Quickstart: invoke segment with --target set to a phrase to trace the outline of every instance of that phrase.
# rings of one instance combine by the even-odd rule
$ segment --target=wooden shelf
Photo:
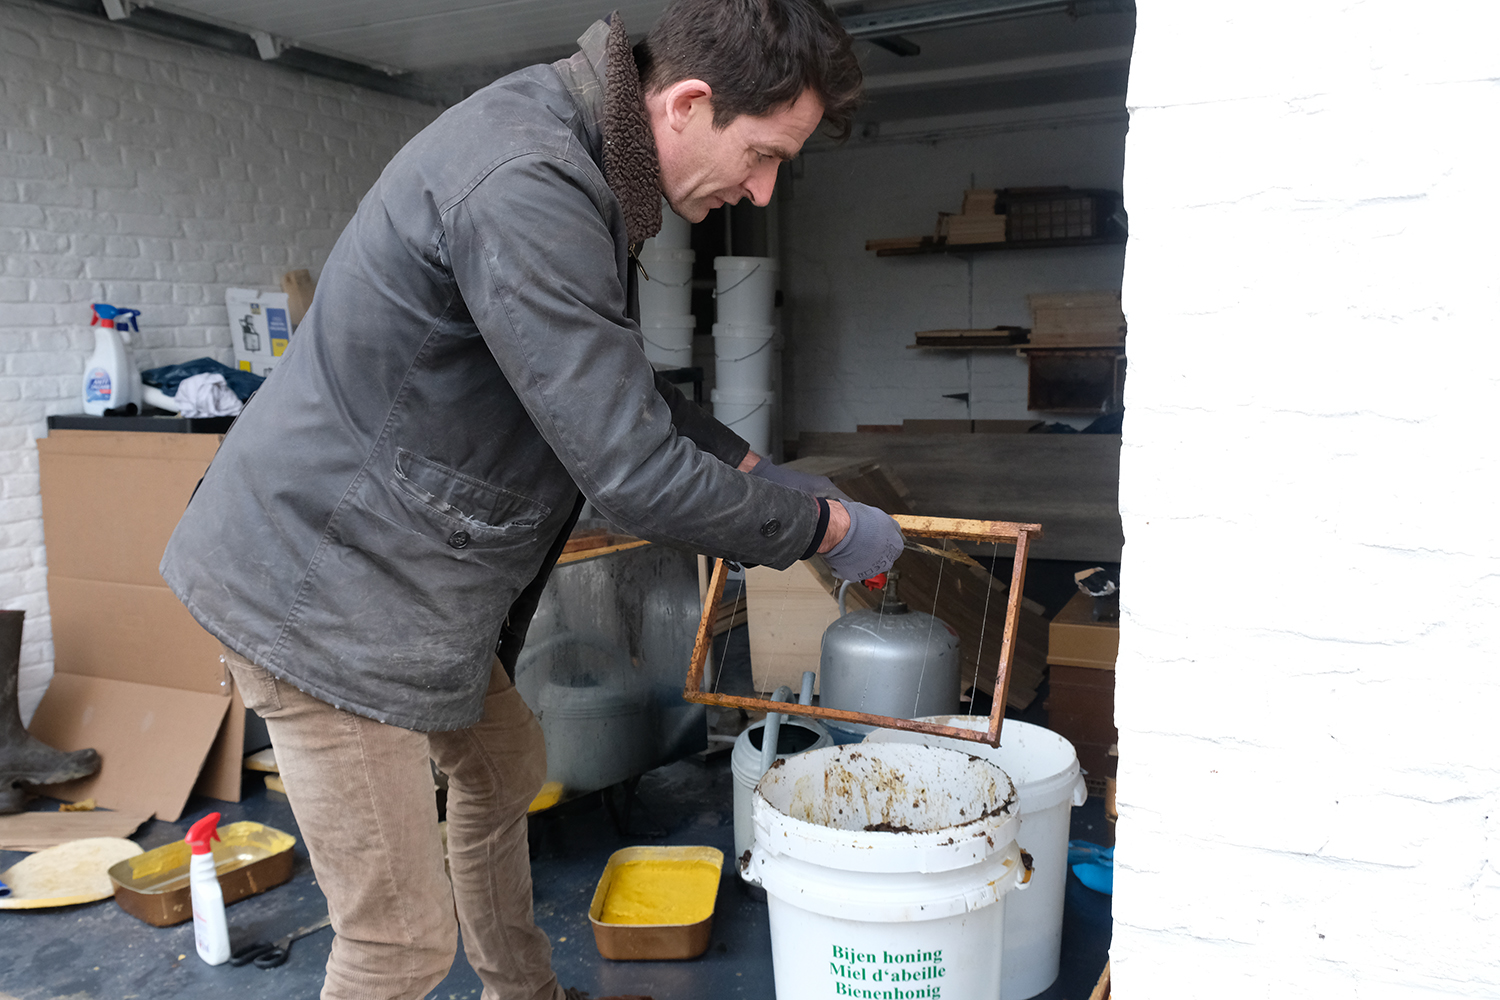
[[[1022,357],[1031,352],[1079,352],[1088,351],[1121,354],[1125,353],[1125,345],[1046,345],[1026,344],[1004,345],[943,345],[909,344],[906,349],[961,351],[983,350],[990,351],[1012,351]]]
[[[1026,241],[1008,241],[989,243],[938,243],[931,237],[923,237],[924,244],[914,247],[889,247],[874,250],[877,257],[937,254],[961,254],[977,252],[1106,246],[1124,244],[1128,240],[1124,234],[1103,236]]]

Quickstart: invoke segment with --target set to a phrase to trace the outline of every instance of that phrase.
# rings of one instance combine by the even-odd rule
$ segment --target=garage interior
[[[728,205],[689,229],[691,337],[665,361],[643,317],[647,357],[717,413],[739,412],[715,328],[728,258],[775,261],[770,384],[750,423],[775,461],[833,478],[851,497],[903,515],[1038,524],[1019,601],[1005,603],[1014,565],[1008,546],[943,541],[898,563],[901,599],[954,627],[964,678],[947,713],[990,713],[1001,634],[1014,627],[1004,719],[1060,733],[1076,751],[1088,796],[1070,812],[1057,976],[1004,1000],[1105,1000],[1114,988],[1149,996],[1347,996],[1500,996],[1500,966],[1484,943],[1500,923],[1500,763],[1480,735],[1496,689],[1487,629],[1494,550],[1480,489],[1494,456],[1451,446],[1455,412],[1477,420],[1494,387],[1485,365],[1375,361],[1406,351],[1418,320],[1481,361],[1492,353],[1496,284],[1455,218],[1495,159],[1464,124],[1493,110],[1494,57],[1378,10],[1308,13],[1290,38],[1263,16],[1141,4],[1128,0],[868,0],[830,4],[856,42],[867,94],[845,142],[818,135],[780,172],[770,206]],[[446,108],[514,69],[567,57],[602,9],[570,0],[376,0],[358,5],[270,0],[0,0],[0,561],[0,607],[26,612],[17,658],[20,719],[59,749],[108,745],[98,777],[42,790],[0,823],[0,872],[80,835],[128,838],[147,851],[178,842],[204,814],[298,833],[259,723],[226,688],[217,643],[196,625],[155,574],[161,546],[233,418],[79,416],[93,302],[140,310],[129,353],[138,372],[206,358],[242,368],[226,290],[285,296],[294,320],[345,224],[390,157]],[[819,640],[841,612],[827,571],[732,567],[721,603],[707,599],[711,561],[641,543],[603,521],[581,521],[516,682],[534,709],[553,708],[558,671],[648,673],[641,728],[543,711],[555,793],[528,817],[536,912],[563,987],[660,999],[776,995],[767,902],[736,873],[736,740],[765,713],[687,703],[680,690],[702,615],[711,692],[764,698],[819,666]],[[316,995],[332,934],[313,931],[274,969],[204,965],[195,954],[191,921],[157,925],[108,898],[6,913],[0,998]],[[725,858],[706,950],[690,960],[612,961],[597,942],[590,901],[614,852],[637,845],[717,847]],[[299,839],[283,880],[227,908],[231,941],[270,940],[315,923],[327,908]],[[1453,719],[1395,732],[1419,660],[1468,693]],[[1367,147],[1386,106],[1416,140],[1397,155]],[[481,995],[462,949],[432,999]],[[1114,846],[1122,812],[1118,900],[1085,855]],[[616,7],[636,40],[667,4],[642,0]],[[1387,548],[1384,533],[1431,530],[1440,541]],[[1243,817],[1254,800],[1281,802],[1275,820]],[[844,598],[869,614],[881,600],[856,585]],[[1403,906],[1427,916],[1421,929],[1390,915]],[[1380,878],[1408,879],[1393,902]],[[1394,809],[1408,833],[1380,832]]]
[[[786,463],[801,459],[898,493],[905,513],[1042,523],[1045,532],[1032,550],[1027,613],[1034,628],[1011,716],[1047,726],[1046,623],[1076,594],[1075,571],[1102,566],[1118,580],[1122,541],[1117,498],[1124,338],[1033,353],[999,335],[978,346],[918,343],[918,332],[1032,328],[1028,295],[1100,292],[1118,298],[1127,232],[1121,193],[1133,4],[988,2],[848,4],[836,10],[856,38],[868,96],[846,142],[818,136],[780,173],[770,207],[726,206],[691,228],[693,345],[687,365],[653,358],[705,404],[715,393],[715,257],[778,259],[771,434],[752,446]],[[107,230],[102,255],[56,285],[58,294],[142,310],[132,353],[138,371],[205,357],[237,363],[220,301],[227,286],[281,292],[288,272],[316,277],[343,223],[391,153],[446,106],[515,68],[564,57],[600,10],[579,3],[391,4],[16,2],[7,35],[48,65],[32,109],[6,94],[44,147],[20,169],[21,201],[45,212],[42,227],[69,244],[49,265],[78,252],[89,228]],[[562,983],[596,995],[769,996],[772,992],[767,912],[725,865],[708,953],[687,963],[614,963],[601,957],[588,926],[588,900],[610,854],[633,844],[708,844],[733,853],[729,752],[739,731],[764,714],[713,708],[684,717],[700,731],[608,775],[551,747],[549,777],[562,781],[562,801],[530,817],[536,905]],[[158,534],[214,447],[157,442],[154,430],[89,439],[104,423],[68,423],[78,403],[61,393],[30,408],[48,421],[39,461],[51,607],[29,606],[28,652],[51,636],[54,678],[36,678],[39,656],[27,657],[23,701],[42,733],[59,733],[49,720],[89,702],[96,657],[146,655],[129,633],[184,628],[168,608],[110,595],[111,572],[92,573],[57,538],[89,529],[90,513],[68,494],[114,465],[120,530]],[[199,964],[187,925],[154,928],[109,902],[28,913],[7,948],[17,955],[4,989],[19,997],[196,994],[211,988],[237,996],[312,996],[320,983],[331,934],[308,936],[281,970],[230,969]],[[297,835],[286,797],[215,749],[189,797],[183,765],[148,790],[99,785],[100,805],[157,814],[132,835],[147,850],[177,840],[209,810]],[[815,651],[832,598],[790,591],[817,621],[786,624],[786,573],[730,582],[715,653],[718,691],[767,696],[782,642]],[[932,239],[976,191],[1050,207],[1074,190],[1089,202],[1083,227],[1005,243],[1005,219],[979,243]],[[1070,877],[1063,974],[1038,997],[1089,996],[1100,979],[1109,946],[1109,898]],[[321,897],[300,842],[289,881],[227,910],[234,940],[270,938],[318,919]],[[1090,776],[1094,793],[1074,821],[1080,840],[1113,843],[1103,806],[1107,705],[1092,705]],[[624,613],[697,619],[691,578],[685,608],[672,606],[679,561],[647,571],[654,596]],[[663,717],[687,709],[669,688],[683,673],[692,634],[679,628],[666,639]],[[75,197],[73,234],[37,186],[72,150],[82,155],[56,183]],[[595,597],[577,564],[554,577],[559,613]],[[133,585],[162,599],[153,551],[118,557]],[[606,588],[633,589],[631,552],[597,556]],[[433,997],[478,996],[478,982],[462,955]],[[253,716],[218,737],[263,752],[267,737]],[[619,6],[627,28],[642,34],[664,3]],[[569,663],[599,654],[583,647],[550,652],[534,630],[531,651]],[[550,696],[521,666],[516,679],[534,709]],[[201,762],[208,723],[172,749]],[[971,548],[996,574],[1010,578],[1008,553]],[[104,768],[160,769],[148,753],[126,764],[116,750]],[[989,713],[987,693],[968,688],[978,702],[946,708]],[[146,664],[113,675],[161,684]],[[195,688],[192,664],[182,664],[180,688]],[[83,551],[122,544],[97,534]],[[58,801],[43,795],[29,810],[55,810]],[[916,237],[916,247],[887,247],[891,237]],[[122,141],[101,160],[98,138]]]

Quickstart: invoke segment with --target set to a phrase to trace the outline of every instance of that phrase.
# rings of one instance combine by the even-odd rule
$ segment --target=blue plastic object
[[[1112,895],[1113,881],[1113,847],[1106,848],[1088,841],[1078,840],[1070,840],[1069,845],[1068,861],[1072,871],[1086,887],[1107,895]]]
[[[106,325],[118,330],[132,331],[139,332],[137,318],[140,314],[140,310],[117,307],[103,303],[96,303],[92,306],[94,317],[91,321],[91,326],[107,321]]]

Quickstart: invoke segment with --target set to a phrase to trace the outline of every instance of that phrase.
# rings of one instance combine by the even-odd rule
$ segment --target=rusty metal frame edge
[[[709,586],[684,687],[684,699],[693,703],[859,723],[998,746],[1010,680],[1030,541],[1043,533],[1040,524],[894,515],[905,535],[973,541],[998,541],[1016,546],[1001,650],[996,672],[988,730],[981,731],[912,720],[742,696],[726,695],[702,691],[704,668],[713,637],[713,627],[727,578],[727,562],[718,559]]]

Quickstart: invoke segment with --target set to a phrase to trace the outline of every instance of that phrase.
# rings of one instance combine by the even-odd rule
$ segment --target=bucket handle
[[[768,347],[771,343],[772,338],[767,338],[759,347],[740,357],[736,358],[727,358],[721,355],[717,355],[719,360],[733,363],[743,361],[755,356]]]
[[[690,274],[688,279],[679,283],[671,283],[661,279],[654,279],[645,268],[644,263],[637,258],[636,262],[641,272],[645,277],[648,282],[654,282],[667,288],[681,288],[689,285],[692,279]]]
[[[732,428],[737,424],[742,422],[755,414],[761,409],[768,405],[768,402],[762,402],[749,412],[744,414],[735,420],[726,422],[725,426]]]
[[[726,288],[715,288],[713,295],[716,298],[723,294],[732,290],[747,281],[756,274],[762,265],[758,263],[751,268],[737,281]]]
[[[1078,807],[1083,806],[1087,798],[1087,785],[1081,771],[1075,781],[1071,797],[1073,807]]]
[[[667,351],[678,350],[682,348],[669,346],[658,343],[645,335],[644,330],[641,335],[644,342],[660,350]]]

